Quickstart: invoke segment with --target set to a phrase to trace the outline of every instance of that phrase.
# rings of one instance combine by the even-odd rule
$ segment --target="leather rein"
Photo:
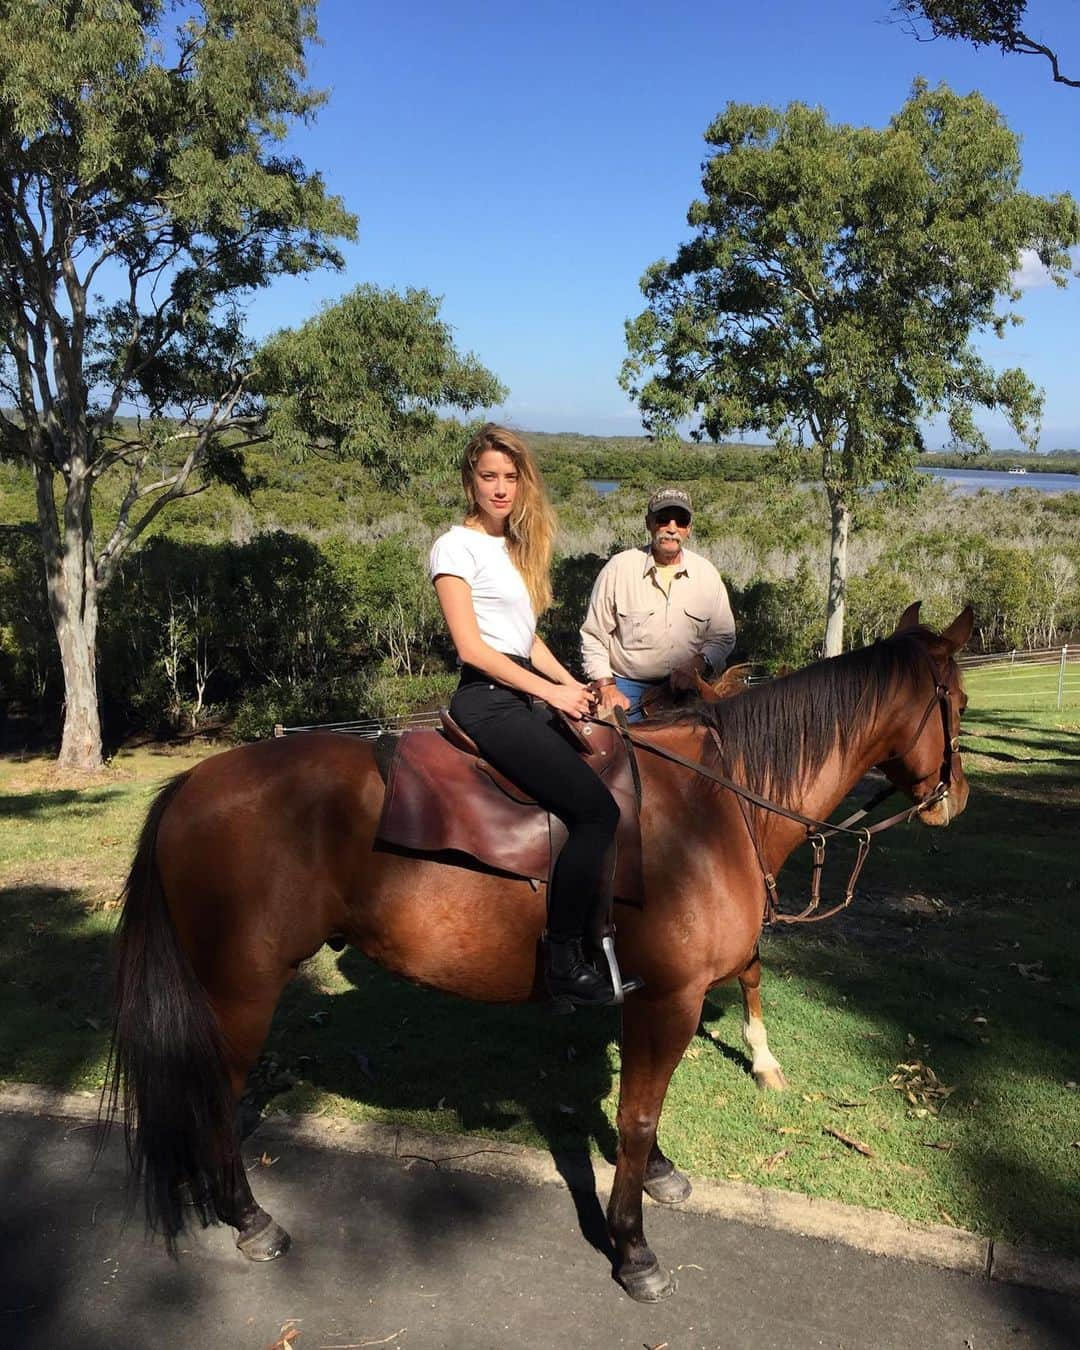
[[[944,741],[940,779],[932,792],[923,800],[873,825],[854,828],[855,824],[900,789],[890,783],[875,794],[864,806],[837,824],[812,818],[760,795],[716,769],[634,735],[621,708],[616,710],[616,719],[628,748],[640,801],[640,785],[632,746],[680,765],[734,793],[761,871],[766,893],[764,919],[765,924],[815,922],[832,917],[851,903],[856,885],[869,852],[871,836],[915,817],[921,812],[947,798],[953,776],[953,758],[959,754],[959,738],[952,734],[948,689],[932,656],[924,652],[934,680],[934,690],[916,729],[905,748],[874,764],[875,769],[905,756],[918,741],[936,706],[940,709]],[[767,866],[751,821],[748,803],[804,825],[813,856],[810,900],[798,915],[781,912],[776,879]],[[819,910],[827,841],[838,834],[851,836],[858,840],[857,854],[841,900],[827,910]],[[719,762],[723,764],[723,744],[715,728],[708,728]]]

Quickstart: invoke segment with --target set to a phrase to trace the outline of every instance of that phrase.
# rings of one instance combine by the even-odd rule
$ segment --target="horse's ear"
[[[919,626],[919,614],[921,601],[916,601],[907,607],[899,619],[894,636]]]
[[[970,638],[974,624],[974,615],[972,606],[968,604],[948,627],[940,635],[942,641],[946,643],[950,651],[954,653],[964,647]]]
[[[705,681],[699,673],[695,673],[696,693],[703,703],[710,704],[721,701],[724,695],[718,692],[717,687]]]

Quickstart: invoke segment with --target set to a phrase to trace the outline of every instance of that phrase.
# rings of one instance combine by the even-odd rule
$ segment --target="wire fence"
[[[1060,647],[965,656],[958,662],[964,670],[969,695],[983,708],[998,707],[1017,711],[1022,709],[1059,711],[1080,706],[1080,644],[1067,644]]]
[[[1080,707],[1080,644],[1068,644],[1059,647],[960,656],[958,664],[965,670],[969,696],[975,695],[980,708],[1057,709]],[[412,713],[331,723],[291,726],[278,725],[273,729],[276,737],[308,731],[332,731],[372,740],[383,734],[439,725],[439,711],[427,710]],[[764,666],[752,662],[748,683],[756,686],[772,677]]]

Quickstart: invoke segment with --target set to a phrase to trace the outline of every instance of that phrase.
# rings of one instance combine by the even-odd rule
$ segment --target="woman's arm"
[[[540,698],[571,717],[580,718],[590,711],[589,697],[583,686],[551,681],[522,668],[504,654],[496,651],[483,640],[477,624],[470,587],[463,578],[444,573],[434,577],[434,586],[459,659],[489,675],[500,683]],[[561,669],[548,652],[551,663]]]

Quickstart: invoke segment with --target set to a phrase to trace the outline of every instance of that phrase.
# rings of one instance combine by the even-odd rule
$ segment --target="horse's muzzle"
[[[968,785],[965,777],[953,780],[946,795],[932,805],[918,812],[918,819],[925,825],[933,827],[945,827],[966,809],[968,798]]]

